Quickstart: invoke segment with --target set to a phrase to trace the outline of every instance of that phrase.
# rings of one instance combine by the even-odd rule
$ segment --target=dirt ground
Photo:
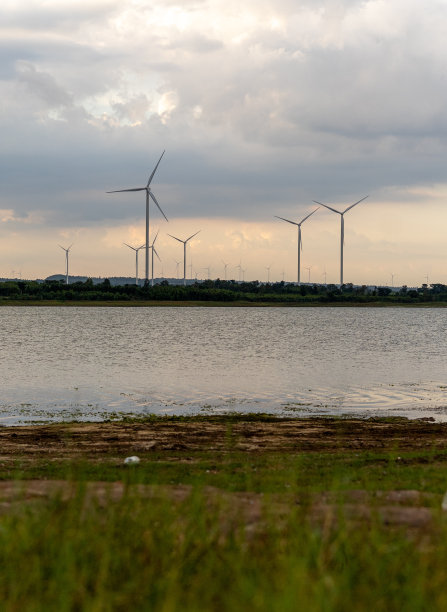
[[[212,451],[224,453],[230,450],[250,453],[277,452],[325,452],[334,453],[365,450],[369,451],[443,449],[447,448],[447,424],[399,419],[387,421],[373,420],[312,418],[308,419],[265,421],[239,420],[233,423],[209,420],[171,421],[157,421],[142,423],[96,423],[9,427],[0,428],[0,465],[6,467],[18,459],[25,464],[32,465],[35,461],[69,459],[95,461],[122,461],[124,457],[150,451],[160,452],[168,458],[175,451]],[[441,496],[414,491],[368,491],[346,491],[343,505],[345,517],[352,522],[368,522],[379,515],[384,525],[407,528],[410,533],[426,534],[430,531],[434,518],[433,506],[440,508]],[[9,511],[24,503],[40,503],[57,494],[68,500],[75,492],[74,483],[57,480],[0,481],[0,511]],[[243,517],[248,530],[257,531],[262,521],[263,495],[255,493],[229,493],[207,486],[205,490],[211,504],[224,502],[226,508],[231,507],[232,513],[225,512],[223,521],[228,529],[234,517]],[[315,494],[308,508],[309,521],[319,524],[335,523],[341,507],[331,492]],[[169,498],[174,503],[182,503],[191,493],[192,487],[185,485],[136,485],[144,498]],[[122,498],[125,490],[123,483],[90,482],[87,486],[88,498],[105,505]],[[270,501],[278,518],[284,517],[302,502],[285,494],[274,496]]]
[[[137,454],[146,451],[211,451],[224,452],[229,449],[244,452],[339,452],[353,450],[390,450],[397,447],[402,450],[443,449],[447,448],[447,424],[420,420],[412,421],[403,419],[379,420],[309,418],[299,419],[266,421],[258,420],[239,420],[233,423],[220,420],[159,421],[135,423],[86,423],[7,427],[0,428],[0,461],[7,462],[19,456],[24,460],[63,458],[98,460]]]

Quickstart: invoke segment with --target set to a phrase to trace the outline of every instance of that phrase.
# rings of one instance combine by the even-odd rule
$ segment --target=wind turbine
[[[310,285],[310,271],[312,266],[307,266],[309,267],[304,266],[305,269],[308,270],[308,282]]]
[[[275,217],[297,226],[298,230],[298,261],[297,265],[298,269],[297,276],[297,283],[299,286],[301,282],[300,267],[300,257],[302,248],[301,225],[313,214],[318,210],[318,207],[312,211],[299,222],[295,222],[275,215]]]
[[[179,276],[179,266],[181,262],[182,261],[178,261],[174,260],[174,261],[176,264],[176,277],[178,280]]]
[[[135,251],[136,261],[135,283],[137,286],[138,284],[138,258],[139,250],[140,250],[146,245],[142,245],[139,247],[134,247],[126,243],[122,243],[126,246]]]
[[[340,215],[341,219],[341,231],[340,252],[340,285],[343,285],[343,258],[344,236],[344,214],[358,204],[365,200],[369,196],[365,196],[360,200],[349,206],[343,211],[339,211],[325,204],[315,201],[314,202]]]
[[[199,230],[185,240],[182,240],[172,235],[168,234],[169,236],[178,241],[182,243],[183,243],[184,247],[184,261],[183,259],[184,267],[184,274],[183,283],[185,287],[186,285],[186,246],[189,241],[201,231],[202,230]]]
[[[269,267],[266,267],[266,269],[268,273],[267,284],[271,283],[270,282],[270,272],[271,266],[267,266]]]
[[[240,283],[241,279],[241,269],[242,271],[241,264],[241,260],[239,264],[235,266],[236,267],[234,268],[239,270],[239,274],[238,279]]]
[[[211,267],[209,266],[207,267],[203,267],[202,269],[207,271],[208,273],[208,280],[210,280],[210,275]]]
[[[150,185],[165,151],[164,150],[149,178],[146,186],[126,189],[117,190],[106,192],[110,193],[127,192],[146,191],[146,229],[145,252],[145,282],[148,283],[149,277],[149,204],[150,198],[152,199],[165,219],[168,221],[155,196],[150,188]]]
[[[227,278],[227,268],[229,264],[225,262],[222,259],[222,262],[224,266],[224,279],[226,282]]]
[[[66,257],[66,285],[70,284],[69,283],[68,277],[69,279],[69,252],[73,244],[72,244],[67,248],[65,248],[60,245],[59,245],[61,249],[65,251]]]
[[[154,254],[156,255],[160,262],[161,260],[154,246],[156,240],[158,236],[159,231],[158,230],[152,243],[149,248],[152,250],[151,263],[151,286],[155,285],[154,284]]]

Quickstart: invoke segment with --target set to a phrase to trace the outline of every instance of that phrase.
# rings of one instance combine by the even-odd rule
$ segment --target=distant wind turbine
[[[155,254],[160,262],[161,262],[161,260],[154,246],[156,240],[158,236],[159,231],[157,231],[157,233],[151,245],[150,246],[151,252],[152,250],[151,259],[151,286],[155,285],[154,284],[154,254]]]
[[[135,251],[136,262],[135,280],[135,284],[138,285],[138,259],[139,251],[146,245],[142,245],[139,247],[134,247],[126,243],[122,243],[126,246],[134,251]]]
[[[227,278],[227,268],[229,264],[225,262],[222,259],[222,262],[224,266],[224,279],[226,282]]]
[[[208,280],[210,280],[211,268],[210,266],[206,267],[203,267],[202,269],[207,271],[208,275]]]
[[[309,267],[304,266],[305,269],[308,270],[308,282],[310,285],[310,271],[312,266],[307,266]]]
[[[271,283],[270,282],[270,272],[271,266],[267,266],[269,267],[266,267],[267,273],[268,271],[267,280],[267,284]]]
[[[343,285],[343,258],[344,236],[344,214],[358,204],[365,200],[365,199],[370,196],[366,196],[360,200],[349,206],[343,211],[339,211],[327,205],[320,202],[314,201],[316,203],[340,215],[341,219],[341,228],[340,251],[340,285]]]
[[[298,229],[298,246],[297,244],[298,252],[298,260],[297,265],[298,269],[297,274],[297,284],[300,285],[301,281],[301,277],[300,270],[301,266],[300,261],[300,257],[302,248],[301,225],[313,214],[319,209],[317,208],[312,211],[299,222],[295,222],[275,215],[275,217],[294,225],[296,225]]]
[[[178,241],[184,244],[184,257],[183,261],[184,267],[184,272],[183,283],[185,287],[186,285],[186,246],[189,241],[201,231],[202,230],[199,230],[185,240],[181,240],[181,239],[170,234],[168,234],[169,236]]]
[[[176,277],[178,280],[179,276],[179,266],[181,262],[182,261],[178,261],[174,260],[174,261],[176,264]]]
[[[151,182],[156,172],[160,162],[165,152],[164,150],[151,174],[145,187],[140,187],[109,191],[108,193],[146,191],[146,229],[145,252],[145,282],[148,283],[149,277],[149,247],[150,249],[149,240],[149,202],[151,198],[154,202],[165,219],[168,221],[167,217],[166,217],[150,187]]]
[[[241,264],[241,260],[239,264],[235,266],[236,267],[234,268],[239,270],[239,274],[238,279],[240,283],[241,279],[241,273],[242,269]]]
[[[70,284],[69,283],[69,252],[73,244],[72,244],[67,248],[65,248],[60,245],[59,245],[61,249],[65,251],[66,257],[66,285]]]

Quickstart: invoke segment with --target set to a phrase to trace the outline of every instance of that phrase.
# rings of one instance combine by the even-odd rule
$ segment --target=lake
[[[1,307],[0,374],[1,385],[0,424],[6,425],[67,420],[102,420],[123,415],[170,414],[212,414],[232,412],[268,412],[279,416],[338,415],[432,417],[440,421],[447,420],[447,310],[439,308],[291,308],[111,307]]]

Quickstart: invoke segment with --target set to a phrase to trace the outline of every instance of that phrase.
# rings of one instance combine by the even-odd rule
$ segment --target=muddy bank
[[[5,462],[19,458],[31,461],[39,459],[87,459],[91,461],[114,458],[153,451],[161,452],[178,451],[195,452],[200,451],[281,452],[319,452],[340,453],[352,451],[423,450],[447,448],[447,424],[427,421],[409,421],[404,419],[378,420],[316,418],[283,420],[261,419],[257,420],[241,418],[236,420],[214,419],[157,420],[128,423],[84,423],[10,427],[0,428],[0,461]]]

